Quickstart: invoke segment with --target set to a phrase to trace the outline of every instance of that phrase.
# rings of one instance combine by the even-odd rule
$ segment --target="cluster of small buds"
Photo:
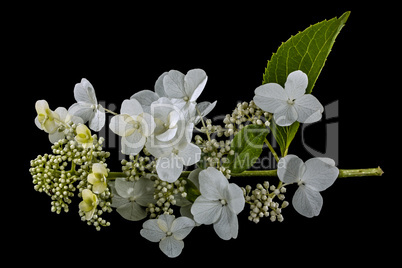
[[[81,218],[82,221],[86,221],[88,225],[91,225],[95,227],[97,231],[101,231],[101,227],[106,227],[110,226],[110,222],[101,217],[102,216],[104,212],[111,213],[113,210],[111,206],[111,202],[112,194],[109,188],[106,188],[106,190],[100,194],[97,195],[98,200],[98,204],[91,219],[87,220],[86,220],[85,216],[85,212],[79,210],[79,214]],[[87,189],[91,189],[90,185],[89,183]],[[78,196],[81,197],[81,190]]]
[[[134,180],[138,181],[141,177],[147,173],[157,174],[156,173],[156,164],[154,160],[153,160],[148,156],[143,157],[138,155],[136,156],[130,155],[129,158],[130,162],[125,159],[124,158],[121,162],[122,166],[122,170],[130,181],[134,181]]]
[[[208,132],[211,135],[215,135],[218,137],[222,137],[225,133],[225,129],[221,127],[223,126],[217,125],[212,125],[212,121],[211,119],[207,119],[205,122],[206,125],[201,127],[201,132],[206,133]],[[228,137],[227,134],[226,136]]]
[[[93,163],[104,163],[111,154],[102,150],[102,145],[104,140],[101,136],[98,140],[97,135],[93,135],[93,146],[85,148],[75,140],[76,128],[76,124],[70,124],[70,128],[65,128],[66,137],[54,143],[51,147],[53,154],[46,154],[31,161],[31,165],[30,172],[33,179],[34,189],[39,192],[43,192],[50,196],[51,200],[51,211],[60,215],[61,211],[68,212],[69,206],[72,202],[71,198],[75,195],[77,188],[81,194],[82,189],[90,189],[91,185],[87,181],[87,177],[91,168]],[[107,200],[111,199],[110,192],[106,191],[99,196],[100,204],[100,209],[97,215],[105,211],[111,212],[110,204],[106,205],[107,201],[102,202],[102,200]],[[92,223],[97,226],[102,225],[107,227],[107,223],[101,220],[98,224]]]
[[[231,170],[225,167],[224,164],[226,163],[227,159],[226,155],[230,154],[231,155],[235,154],[231,148],[231,144],[232,140],[220,141],[215,140],[217,139],[205,140],[200,136],[196,134],[195,139],[195,143],[201,148],[202,152],[201,160],[197,165],[201,166],[202,168],[213,167],[217,168],[219,170],[229,179],[231,175]]]
[[[247,185],[246,188],[242,188],[245,197],[246,203],[250,204],[250,216],[247,218],[251,221],[258,223],[262,217],[269,217],[272,222],[276,221],[282,222],[284,218],[281,213],[282,213],[282,209],[286,208],[290,204],[286,201],[282,201],[285,199],[284,193],[286,192],[286,187],[281,187],[278,189],[273,185],[270,186],[268,181],[266,181],[262,184],[257,184],[256,189],[252,190],[251,186]],[[283,202],[282,203],[276,202],[272,200],[276,197]]]
[[[165,214],[173,214],[173,210],[171,206],[176,204],[178,198],[186,198],[185,185],[187,183],[185,179],[177,179],[174,183],[170,183],[160,180],[158,177],[155,181],[154,188],[155,186],[154,199],[156,200],[156,204],[149,204],[147,210],[150,214],[150,218],[155,218],[159,215],[164,213]]]
[[[236,108],[233,111],[231,115],[227,114],[223,121],[225,125],[225,130],[224,134],[228,137],[232,135],[236,135],[245,125],[249,120],[253,124],[261,125],[265,124],[268,127],[270,124],[269,120],[271,119],[272,115],[269,113],[265,112],[258,107],[253,101],[249,101],[251,102],[246,102],[238,103]]]

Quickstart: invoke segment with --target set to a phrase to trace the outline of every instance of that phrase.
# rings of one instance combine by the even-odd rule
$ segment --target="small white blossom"
[[[314,158],[310,159],[304,163],[300,158],[295,155],[287,155],[278,162],[278,169],[277,173],[280,180],[285,183],[298,183],[299,187],[293,197],[292,204],[297,212],[306,217],[318,216],[321,210],[323,203],[322,195],[318,192],[325,190],[333,184],[338,176],[339,172],[338,168],[335,167],[335,163],[332,159],[326,158]]]
[[[140,103],[135,99],[131,99],[129,100],[124,100],[122,104],[121,110],[121,114],[115,116],[111,119],[109,127],[113,132],[122,137],[121,141],[122,147],[122,153],[129,155],[131,154],[136,155],[142,150],[146,142],[146,138],[153,134],[155,127],[155,123],[153,117],[147,113],[144,112]]]
[[[55,111],[59,116],[60,123],[56,131],[50,134],[49,135],[49,140],[53,143],[55,143],[60,140],[64,138],[65,138],[67,130],[66,131],[66,126],[67,126],[72,122],[77,125],[79,124],[83,124],[83,122],[82,118],[69,114],[66,108],[62,107],[58,107]]]
[[[177,130],[176,135],[169,142],[163,142],[155,138],[151,138],[147,140],[146,148],[153,156],[157,158],[156,163],[156,170],[160,179],[171,183],[176,181],[179,177],[182,171],[184,166],[190,166],[198,162],[201,157],[201,149],[197,146],[190,142],[193,128],[193,124],[191,123],[187,125],[187,126]]]
[[[103,107],[99,104],[98,104],[94,88],[91,84],[87,79],[83,78],[80,83],[76,83],[74,90],[74,97],[77,102],[70,107],[68,111],[71,114],[82,118],[85,123],[89,121],[89,128],[96,132],[100,131],[103,127],[105,123],[105,111]]]
[[[111,206],[117,208],[117,212],[124,218],[133,221],[137,221],[141,220],[145,218],[147,214],[145,208],[151,203],[155,203],[154,196],[154,182],[146,178],[142,177],[137,181],[128,181],[123,178],[116,178],[113,191],[114,193]]]
[[[180,255],[184,247],[184,242],[182,241],[191,231],[195,225],[194,221],[189,218],[185,217],[180,217],[176,219],[174,215],[161,214],[158,219],[151,219],[143,223],[143,228],[140,232],[141,236],[152,242],[159,242],[159,247],[164,254],[171,258],[176,257]]]
[[[204,224],[214,224],[214,229],[215,231],[221,239],[228,240],[232,238],[237,238],[238,232],[238,222],[237,215],[244,209],[245,201],[243,193],[240,187],[233,183],[229,183],[226,177],[221,172],[214,168],[210,167],[208,169],[204,170],[199,173],[199,180],[201,196],[196,199],[191,209],[191,212],[194,216],[196,222]]]
[[[280,126],[288,126],[297,121],[303,123],[312,123],[321,119],[324,108],[323,107],[316,97],[310,94],[305,94],[305,91],[308,85],[308,78],[306,74],[299,70],[289,74],[284,88],[278,84],[274,83],[267,83],[255,89],[254,101],[256,105],[266,112],[273,113],[276,124]]]
[[[60,119],[58,114],[50,109],[48,104],[46,100],[40,100],[35,103],[35,108],[37,112],[37,116],[34,121],[36,126],[40,129],[50,134],[56,132],[60,124]]]

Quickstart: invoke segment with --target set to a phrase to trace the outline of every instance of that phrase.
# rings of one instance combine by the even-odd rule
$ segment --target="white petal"
[[[59,129],[54,132],[50,134],[49,133],[49,138],[50,142],[54,144],[55,143],[61,139],[65,138],[65,134],[64,131],[60,131]]]
[[[210,200],[206,198],[201,195],[195,201],[192,206],[191,211],[191,212],[194,216],[194,220],[199,223],[204,224],[211,224],[216,222],[219,218],[221,214],[222,209],[222,205],[220,201],[218,200]]]
[[[115,116],[111,118],[110,122],[109,127],[114,133],[120,136],[125,136],[129,133],[132,133],[133,129],[133,124],[130,123],[134,121],[132,117],[126,114],[121,114]]]
[[[180,255],[184,247],[184,242],[180,240],[176,240],[173,236],[168,236],[160,241],[159,246],[159,247],[164,254],[171,258],[174,258]]]
[[[321,119],[324,109],[320,102],[319,102],[317,98],[310,94],[307,94],[296,100],[294,104],[294,108],[296,109],[298,115],[297,120],[298,121],[302,123],[311,123],[319,121]]]
[[[144,208],[143,208],[138,204],[135,202],[130,202],[128,203],[118,207],[116,210],[124,219],[132,221],[138,221],[144,219],[147,215],[147,213]]]
[[[93,115],[95,112],[93,108],[92,109],[90,104],[80,103],[75,103],[68,109],[68,113],[72,115],[80,117],[84,122],[85,123],[89,121],[93,116]]]
[[[153,134],[154,131],[156,126],[154,119],[150,114],[146,113],[141,113],[137,118],[137,119],[141,125],[141,132],[144,137],[148,137]]]
[[[175,217],[174,215],[162,214],[158,217],[158,221],[157,222],[159,227],[162,231],[167,232],[171,230],[171,226],[172,226],[174,219],[175,221]]]
[[[144,112],[144,111],[140,103],[135,99],[132,99],[128,100],[124,100],[121,107],[121,114],[136,115],[138,115]]]
[[[120,197],[119,195],[115,194],[114,195],[112,199],[112,202],[111,207],[117,208],[122,206],[128,203],[130,203],[130,201],[126,198]]]
[[[105,124],[105,112],[101,110],[97,109],[92,118],[90,118],[89,123],[89,128],[93,130],[94,131],[98,132],[102,129]]]
[[[297,113],[295,108],[294,105],[292,105],[285,103],[287,104],[285,104],[277,109],[274,113],[274,119],[277,125],[282,126],[288,126],[294,123],[297,119]]]
[[[314,216],[318,216],[323,205],[323,201],[322,197],[319,192],[314,190],[306,185],[301,185],[295,193],[292,200],[292,203],[296,211],[302,215],[310,218]]]
[[[197,110],[200,112],[201,116],[200,116],[197,111],[196,116],[196,118],[194,123],[197,124],[200,122],[201,118],[201,117],[205,117],[207,115],[213,110],[217,103],[217,101],[216,101],[211,104],[210,102],[204,101],[206,102],[197,103],[196,107],[196,111]]]
[[[189,180],[194,183],[194,184],[197,188],[198,189],[200,188],[199,179],[199,173],[203,170],[200,168],[198,168],[194,170],[190,172],[190,173],[188,177]]]
[[[155,92],[148,90],[143,90],[141,91],[136,93],[129,98],[132,99],[136,99],[141,105],[144,111],[145,112],[150,113],[150,107],[153,102],[158,100],[159,98],[158,94],[155,93]]]
[[[194,227],[195,226],[195,222],[191,219],[187,217],[179,217],[173,221],[171,228],[171,231],[175,239],[180,240],[184,239],[191,231]]]
[[[77,83],[75,86],[74,91],[74,97],[78,103],[86,103],[90,104],[97,105],[97,100],[94,89],[90,82],[86,79],[82,77],[81,83]]]
[[[292,183],[300,181],[305,170],[305,164],[298,156],[289,154],[279,160],[278,165],[277,174],[280,180],[285,183]]]
[[[199,175],[200,191],[203,197],[207,198],[211,200],[218,200],[224,198],[224,193],[229,184],[227,179],[221,172],[216,169],[212,167],[209,167],[205,170],[201,171]]]
[[[155,203],[154,194],[154,182],[146,178],[142,177],[135,183],[134,190],[135,201],[140,205],[145,207],[149,204],[151,203]]]
[[[306,74],[299,70],[298,70],[289,74],[285,83],[285,90],[288,96],[291,100],[297,99],[304,95],[306,89],[308,85],[308,78]]]
[[[189,144],[183,149],[179,151],[178,155],[182,160],[184,165],[187,166],[193,165],[199,161],[201,157],[201,149],[196,145],[191,143],[187,143]]]
[[[177,132],[177,128],[171,128],[173,129],[168,129],[160,134],[155,136],[158,140],[166,142],[172,140],[175,136]]]
[[[194,69],[189,71],[188,72],[184,79],[184,86],[186,94],[191,102],[196,101],[202,92],[206,84],[207,80],[207,76],[204,70],[200,69]]]
[[[134,187],[135,183],[130,181],[127,181],[123,178],[117,178],[115,181],[115,189],[118,195],[124,198],[129,198],[134,196]]]
[[[164,89],[163,83],[163,79],[168,73],[169,72],[165,72],[161,75],[160,75],[155,83],[154,87],[155,91],[158,95],[160,97],[167,97],[167,95]]]
[[[166,237],[166,233],[164,232],[159,228],[158,221],[157,219],[152,219],[145,221],[143,224],[143,228],[140,232],[141,236],[152,242],[158,242],[165,237]]]
[[[164,89],[166,93],[169,98],[176,98],[181,99],[186,96],[186,95],[184,87],[184,74],[178,71],[172,70],[170,71],[169,71],[168,75],[164,76],[163,81]]]
[[[312,158],[305,162],[306,170],[301,180],[307,185],[317,191],[322,191],[326,189],[332,185],[335,181],[339,174],[339,170],[335,166],[334,160],[327,158]]]
[[[288,98],[284,90],[279,84],[273,83],[269,83],[258,87],[255,90],[255,95],[253,99],[256,105],[263,110],[268,112],[273,113],[279,108],[284,106],[287,102]]]
[[[134,131],[131,135],[124,137],[122,137],[121,142],[122,147],[121,152],[124,154],[128,155],[132,154],[133,155],[137,155],[143,148],[145,144],[146,140],[146,138],[137,130],[138,131]]]
[[[242,189],[237,185],[233,183],[230,183],[227,188],[225,194],[225,198],[228,203],[228,205],[227,205],[236,215],[240,213],[244,208],[245,204],[245,200]]]
[[[228,206],[224,206],[220,217],[218,221],[213,226],[215,231],[221,239],[226,240],[228,240],[232,238],[236,239],[238,234],[238,222],[237,215],[230,210]]]
[[[181,173],[183,170],[183,165],[182,161],[180,161],[176,155],[172,153],[168,156],[159,158],[156,163],[156,167],[157,173],[160,179],[171,183],[175,182],[179,177]]]

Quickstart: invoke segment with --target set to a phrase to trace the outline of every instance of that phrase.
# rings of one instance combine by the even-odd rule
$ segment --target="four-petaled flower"
[[[82,124],[81,124],[76,127],[76,133],[75,140],[80,144],[81,144],[84,149],[86,149],[93,146],[93,138],[91,134],[91,132],[86,125]]]
[[[139,232],[143,237],[152,242],[159,242],[159,247],[163,253],[172,258],[179,256],[182,251],[184,247],[184,242],[182,241],[191,231],[195,225],[194,221],[189,218],[185,217],[180,217],[176,219],[174,215],[161,214],[158,219],[153,219],[146,221],[143,225],[143,229]]]
[[[289,74],[284,88],[278,84],[274,83],[267,83],[255,89],[254,101],[256,105],[266,112],[273,113],[274,119],[277,125],[282,126],[288,126],[297,121],[301,123],[312,123],[321,119],[324,108],[323,107],[316,97],[310,94],[305,94],[305,91],[308,85],[308,78],[306,74],[299,70]]]
[[[48,104],[46,100],[40,100],[35,103],[35,108],[37,112],[37,116],[35,119],[35,123],[38,128],[50,134],[54,133],[58,128],[60,124],[60,118],[58,114],[50,109]]]
[[[153,117],[147,113],[144,112],[140,103],[135,99],[131,99],[129,100],[124,100],[122,104],[121,110],[121,114],[115,116],[111,119],[109,127],[113,132],[122,137],[121,142],[122,146],[121,150],[123,154],[131,155],[137,155],[143,148],[145,144],[147,137],[153,134],[155,127],[155,123]]]
[[[280,180],[285,183],[298,183],[299,187],[293,197],[292,203],[296,211],[302,215],[310,218],[311,217],[319,215],[323,204],[323,200],[321,195],[319,192],[324,190],[331,186],[335,181],[339,173],[339,169],[335,167],[335,163],[332,159],[326,158],[314,158],[310,159],[304,163],[300,158],[295,155],[287,155],[278,162],[278,168],[277,173]]]
[[[106,190],[107,186],[106,178],[108,174],[106,167],[102,164],[98,163],[96,163],[92,165],[92,173],[89,174],[87,178],[88,182],[92,184],[92,191],[97,194],[103,193]]]
[[[97,132],[101,130],[105,123],[105,111],[103,107],[99,104],[98,104],[94,88],[88,80],[84,78],[82,78],[81,82],[76,84],[74,90],[74,97],[77,102],[70,107],[68,111],[70,114],[83,118],[84,123],[89,122],[89,126],[92,130]]]
[[[82,196],[83,202],[82,200],[79,204],[79,209],[85,213],[85,219],[87,220],[91,220],[93,216],[99,201],[98,200],[97,196],[90,190],[88,189],[84,189],[82,192]]]
[[[194,215],[194,219],[197,223],[208,224],[214,224],[214,229],[220,238],[226,240],[233,238],[237,238],[238,232],[238,222],[237,215],[243,210],[245,203],[243,192],[240,187],[233,183],[229,183],[226,177],[221,172],[214,168],[210,167],[199,173],[199,180],[201,196],[196,199],[191,209],[191,213]]]
[[[154,182],[146,178],[142,177],[137,181],[128,181],[123,178],[117,178],[114,185],[112,202],[111,206],[117,208],[116,211],[124,218],[128,220],[134,221],[138,221],[143,219],[148,215],[144,207],[146,207],[151,203],[155,203],[154,194]]]

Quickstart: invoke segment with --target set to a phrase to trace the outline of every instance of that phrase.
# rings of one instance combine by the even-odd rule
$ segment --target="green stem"
[[[274,156],[277,162],[279,162],[279,158],[275,151],[267,139],[265,139],[265,142],[268,147],[269,148],[271,152]]]
[[[338,178],[360,177],[371,176],[380,176],[384,173],[380,167],[376,168],[360,169],[340,169]],[[231,177],[277,177],[277,170],[248,170],[238,174],[232,173]],[[127,177],[123,172],[109,172],[108,177],[109,180],[113,180],[119,177]],[[188,177],[191,171],[184,171],[181,173],[181,177]]]

